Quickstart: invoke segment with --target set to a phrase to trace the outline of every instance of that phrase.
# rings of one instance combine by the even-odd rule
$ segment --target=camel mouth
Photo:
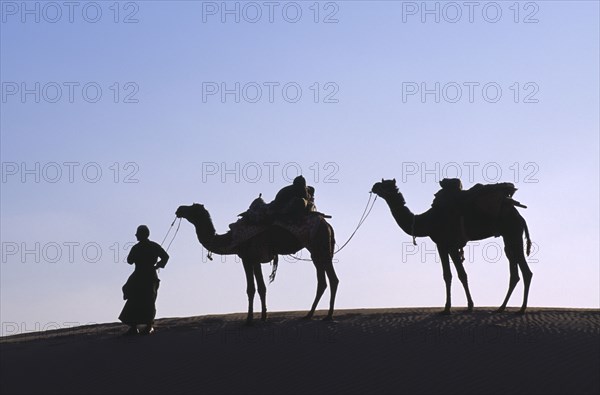
[[[182,208],[183,207],[179,207],[176,211],[175,214],[177,218],[181,218],[183,217]]]

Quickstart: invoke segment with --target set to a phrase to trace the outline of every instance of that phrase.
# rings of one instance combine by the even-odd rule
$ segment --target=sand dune
[[[157,321],[157,332],[151,336],[131,338],[120,336],[126,327],[113,323],[0,338],[0,389],[2,393],[145,393],[541,393],[600,393],[600,310],[532,308],[525,316],[509,313],[491,314],[491,309],[481,308],[470,314],[457,312],[450,316],[436,315],[438,309],[383,309],[338,311],[334,322],[299,320],[304,312],[271,313],[267,323],[257,322],[252,328],[242,325],[244,314],[162,319]]]

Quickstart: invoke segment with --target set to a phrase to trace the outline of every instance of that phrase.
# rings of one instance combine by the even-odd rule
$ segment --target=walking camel
[[[407,208],[403,196],[396,186],[396,180],[383,180],[373,185],[372,192],[383,198],[387,203],[396,222],[404,232],[415,237],[430,237],[437,247],[441,260],[446,290],[446,303],[442,313],[449,314],[451,309],[451,283],[452,277],[449,260],[450,255],[466,294],[468,305],[467,311],[472,311],[473,303],[469,289],[467,274],[463,266],[462,248],[466,242],[501,236],[504,241],[506,255],[509,261],[510,275],[508,291],[502,304],[495,312],[503,312],[519,279],[519,268],[524,280],[524,294],[523,303],[519,313],[525,313],[530,285],[533,274],[528,265],[523,250],[523,232],[527,240],[526,251],[528,256],[532,247],[526,222],[514,206],[525,207],[511,198],[516,189],[511,183],[498,184],[494,191],[498,210],[493,212],[486,208],[485,200],[490,194],[477,194],[474,188],[465,192],[471,197],[464,206],[461,212],[466,241],[456,244],[457,237],[450,235],[437,210],[432,208],[421,214],[414,214]]]
[[[276,222],[266,227],[258,233],[241,243],[235,241],[231,231],[224,234],[217,234],[209,213],[203,205],[196,203],[190,206],[180,206],[176,211],[176,216],[188,220],[195,228],[198,240],[207,250],[222,255],[237,255],[241,258],[247,279],[248,311],[246,323],[250,325],[253,321],[253,301],[257,287],[262,307],[261,318],[264,322],[267,318],[266,295],[266,286],[262,275],[261,264],[277,260],[277,255],[293,254],[305,248],[310,252],[312,260],[317,272],[318,281],[316,295],[310,311],[304,318],[309,319],[313,316],[318,303],[327,286],[326,275],[330,286],[330,299],[329,310],[325,320],[331,320],[333,316],[336,293],[339,281],[335,272],[332,261],[335,241],[333,227],[319,214],[309,214],[307,221],[310,225],[305,228],[303,234],[298,237],[287,228],[285,224]]]

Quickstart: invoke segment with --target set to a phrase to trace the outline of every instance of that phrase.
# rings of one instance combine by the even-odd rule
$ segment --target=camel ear
[[[384,181],[383,177],[381,180],[382,184]]]
[[[393,182],[395,184],[396,184],[396,180],[394,177]]]

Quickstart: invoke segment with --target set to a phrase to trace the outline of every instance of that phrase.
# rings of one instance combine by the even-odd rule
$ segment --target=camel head
[[[396,185],[396,179],[388,180],[384,180],[383,177],[381,181],[374,184],[371,191],[386,200],[389,198],[396,197],[400,196],[403,203],[404,199],[398,189]]]
[[[190,206],[179,206],[175,213],[178,218],[183,218],[187,220],[192,223],[204,222],[206,219],[210,220],[210,216],[208,212],[202,204],[195,203]]]

